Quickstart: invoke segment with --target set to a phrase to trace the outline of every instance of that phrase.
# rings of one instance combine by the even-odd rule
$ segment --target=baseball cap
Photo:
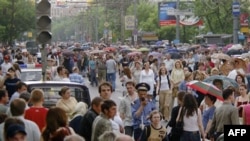
[[[12,124],[14,125],[10,125],[7,129],[6,136],[7,138],[12,137],[14,137],[17,133],[21,133],[25,135],[27,135],[26,131],[25,130],[24,126],[17,124]]]

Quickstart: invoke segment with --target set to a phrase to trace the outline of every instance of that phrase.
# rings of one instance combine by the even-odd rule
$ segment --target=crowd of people
[[[58,94],[62,97],[57,102],[55,106],[47,108],[43,107],[44,97],[45,92],[41,89],[33,89],[29,94],[26,84],[19,79],[22,74],[19,64],[39,63],[36,57],[29,54],[25,49],[13,56],[10,52],[2,51],[3,61],[1,65],[0,98],[0,138],[1,141],[12,141],[16,140],[25,141],[39,140],[50,141],[123,141],[186,141],[215,140],[224,133],[224,125],[245,124],[250,124],[249,102],[250,98],[248,93],[249,87],[249,79],[250,67],[249,58],[217,59],[214,61],[211,57],[214,52],[200,52],[198,49],[193,52],[188,52],[179,59],[173,59],[171,54],[163,54],[159,56],[148,55],[148,52],[141,55],[130,56],[125,53],[111,52],[105,54],[97,53],[89,53],[82,51],[77,51],[72,54],[63,54],[48,53],[47,58],[46,81],[62,81],[75,82],[86,86],[89,80],[91,87],[97,87],[100,96],[92,98],[89,108],[85,102],[78,102],[72,95],[71,89],[66,86],[62,87]],[[214,79],[212,84],[220,90],[222,94],[223,101],[219,100],[216,96],[202,93],[187,86],[187,83],[193,80],[202,81],[213,76],[223,76],[228,77],[237,83],[237,87],[225,85],[225,80],[221,79]],[[121,82],[123,88],[122,98],[120,102],[111,99],[111,94],[116,91],[117,79]],[[181,133],[179,127],[179,123],[183,123]],[[161,53],[157,48],[155,52]]]

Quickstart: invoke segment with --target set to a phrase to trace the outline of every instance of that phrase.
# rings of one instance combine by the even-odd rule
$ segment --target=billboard
[[[158,5],[158,12],[159,24],[160,26],[175,25],[176,23],[176,17],[174,15],[170,15],[169,16],[168,11],[176,9],[176,2],[159,2]]]
[[[189,26],[196,25],[203,25],[203,23],[201,19],[197,16],[196,17],[192,11],[192,10],[194,6],[194,3],[190,1],[186,2],[180,2],[180,9],[176,9],[177,5],[177,2],[173,2],[159,2],[158,5],[158,13],[159,25],[162,26],[167,26],[176,25],[176,15],[179,15],[180,17],[180,25],[185,25]]]

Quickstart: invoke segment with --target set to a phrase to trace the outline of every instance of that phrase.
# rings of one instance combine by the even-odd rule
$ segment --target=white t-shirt
[[[160,84],[161,82],[160,86],[160,90],[169,90],[170,88],[169,87],[169,83],[167,77],[167,75],[163,76],[160,76],[158,77],[157,78],[158,83],[160,81],[160,77],[161,77],[161,81]]]

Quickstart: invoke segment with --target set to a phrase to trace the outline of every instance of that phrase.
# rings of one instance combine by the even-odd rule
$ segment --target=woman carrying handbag
[[[180,141],[200,141],[202,137],[202,141],[205,141],[205,136],[204,129],[202,123],[202,117],[200,109],[198,107],[196,100],[192,94],[186,94],[184,97],[183,101],[183,105],[179,110],[177,121],[183,116],[182,122],[183,121],[182,125],[183,127],[183,131],[180,136]]]

